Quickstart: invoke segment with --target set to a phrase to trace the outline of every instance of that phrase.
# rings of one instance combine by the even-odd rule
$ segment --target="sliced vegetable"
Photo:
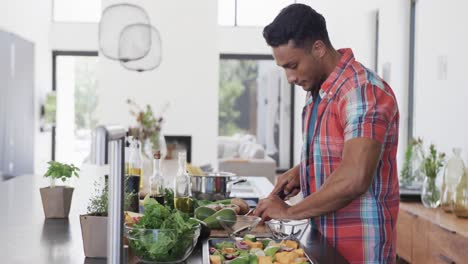
[[[220,250],[224,248],[234,248],[235,246],[233,242],[230,242],[224,241],[220,243],[218,243],[215,245],[216,249]]]
[[[195,209],[194,214],[195,218],[196,218],[203,221],[203,220],[217,212],[213,209],[208,207],[199,207]]]
[[[249,247],[246,242],[242,241],[236,241],[236,247],[239,249],[247,250]]]
[[[251,234],[248,234],[244,235],[243,239],[246,240],[253,241],[251,242],[256,242],[257,240],[255,235]]]
[[[274,256],[280,249],[280,247],[278,246],[269,246],[264,249],[265,254],[268,256]]]
[[[226,224],[234,225],[236,220],[236,215],[233,209],[223,209],[219,211],[203,220],[211,229],[220,229],[222,228],[219,222],[219,221],[215,218],[219,216],[223,219],[227,221]]]

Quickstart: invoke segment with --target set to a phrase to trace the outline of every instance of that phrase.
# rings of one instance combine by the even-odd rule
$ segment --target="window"
[[[54,51],[53,56],[54,78],[54,88],[57,92],[56,126],[53,130],[52,136],[53,146],[53,159],[62,162],[72,163],[78,166],[86,159],[90,152],[91,142],[91,132],[97,124],[97,120],[94,113],[98,103],[97,98],[97,65],[98,61],[97,52],[62,52]]]
[[[53,5],[53,15],[54,21],[59,22],[76,22],[95,23],[99,22],[101,15],[101,1],[97,0],[54,0]]]
[[[265,149],[265,153],[275,160],[279,169],[287,169],[292,166],[293,140],[293,121],[292,114],[293,104],[292,87],[287,81],[284,71],[276,65],[272,57],[268,55],[221,55],[220,70],[219,113],[219,136],[232,136],[236,134],[247,134],[254,135],[257,143],[261,144]]]
[[[295,2],[294,0],[254,0],[256,1],[248,0],[218,0],[218,24],[224,26],[265,26],[272,21],[281,10],[283,8]]]

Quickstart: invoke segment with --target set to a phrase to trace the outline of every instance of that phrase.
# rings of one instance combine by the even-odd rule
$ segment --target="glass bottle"
[[[461,177],[455,189],[455,191],[453,209],[454,214],[458,217],[468,218],[468,169],[465,169],[464,175]]]
[[[437,208],[440,204],[440,191],[438,187],[437,189],[436,183],[436,179],[431,177],[426,176],[424,181],[423,183],[421,195],[421,200],[424,206],[428,208]]]
[[[139,198],[140,184],[142,172],[142,162],[138,139],[134,138],[131,143],[129,156],[128,167],[128,174],[126,178],[126,191],[129,193],[133,193],[134,195],[131,200],[129,210],[135,212],[139,212]]]
[[[453,155],[448,161],[446,166],[441,189],[441,205],[442,209],[446,212],[452,212],[453,208],[453,202],[455,190],[457,184],[462,176],[463,176],[465,167],[463,161],[460,156],[461,156],[461,148],[453,148]]]
[[[190,177],[187,172],[186,165],[186,152],[178,152],[178,170],[177,174],[175,178],[174,199],[174,207],[179,210],[186,213],[190,214],[191,206],[191,198]]]
[[[164,190],[163,177],[161,168],[162,168],[161,164],[162,160],[161,159],[161,155],[160,151],[158,151],[154,154],[153,165],[153,173],[150,179],[150,188],[149,193],[151,198],[155,199],[157,201],[161,204],[164,205]]]

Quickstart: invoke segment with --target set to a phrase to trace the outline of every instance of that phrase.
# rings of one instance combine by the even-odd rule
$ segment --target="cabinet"
[[[453,214],[449,214],[440,209],[431,209],[425,208],[419,203],[400,203],[400,209],[397,222],[397,255],[410,263],[468,263],[468,254],[465,252],[468,247],[468,220],[455,217]]]
[[[33,43],[11,33],[0,31],[0,175],[13,176],[24,174],[31,174],[33,170],[34,144],[34,47]]]

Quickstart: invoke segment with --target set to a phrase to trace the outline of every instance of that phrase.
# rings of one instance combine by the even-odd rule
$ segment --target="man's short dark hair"
[[[286,44],[291,40],[293,40],[296,47],[303,47],[307,43],[312,43],[318,40],[323,41],[327,46],[331,46],[326,26],[326,22],[324,17],[309,6],[302,4],[292,4],[281,10],[281,11],[271,23],[264,28],[263,35],[267,43],[272,47],[277,47],[281,45]]]

